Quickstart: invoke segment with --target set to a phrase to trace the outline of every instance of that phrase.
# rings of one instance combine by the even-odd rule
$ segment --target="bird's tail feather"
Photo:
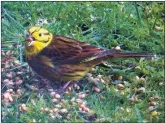
[[[124,52],[116,50],[109,50],[106,52],[108,57],[146,57],[151,58],[149,57],[154,57],[154,55],[150,53],[144,52]]]
[[[154,55],[150,53],[144,52],[129,52],[123,51],[112,49],[110,50],[105,50],[102,52],[95,54],[96,55],[85,59],[83,62],[87,62],[92,65],[99,65],[105,60],[116,58],[119,57],[117,58],[126,57],[124,58],[133,57],[145,57],[150,58],[154,57]]]

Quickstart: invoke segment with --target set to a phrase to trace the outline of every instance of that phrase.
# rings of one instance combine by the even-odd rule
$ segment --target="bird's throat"
[[[40,52],[51,43],[51,40],[46,43],[42,43],[37,41],[35,41],[33,45],[29,46],[28,47],[28,43],[29,42],[25,43],[25,54],[28,59],[31,59],[29,58],[38,54]]]

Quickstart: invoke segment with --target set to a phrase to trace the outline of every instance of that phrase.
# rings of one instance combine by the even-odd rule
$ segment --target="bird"
[[[56,82],[57,84],[63,82],[65,83],[74,81],[78,81],[84,77],[92,68],[103,63],[105,60],[109,59],[113,59],[119,57],[146,57],[151,56],[151,54],[146,52],[125,52],[114,48],[112,49],[105,49],[90,45],[89,43],[83,42],[70,38],[62,36],[55,34],[53,34],[46,29],[42,27],[37,26],[33,26],[28,29],[25,35],[25,56],[29,65],[33,70],[34,71],[42,77],[52,82]]]

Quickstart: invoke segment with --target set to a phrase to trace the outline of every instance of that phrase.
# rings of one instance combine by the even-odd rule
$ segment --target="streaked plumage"
[[[25,44],[25,54],[28,62],[31,68],[41,76],[53,82],[56,81],[71,81],[78,80],[82,78],[88,73],[90,69],[96,65],[98,65],[107,59],[117,57],[145,57],[150,55],[147,53],[141,53],[123,52],[114,49],[110,50],[101,49],[94,46],[92,46],[87,43],[77,41],[66,37],[55,35],[53,35],[46,30],[46,29],[38,27],[33,27],[28,30],[27,38]]]

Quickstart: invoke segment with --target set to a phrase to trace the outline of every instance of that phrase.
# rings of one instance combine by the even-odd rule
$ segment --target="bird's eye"
[[[39,36],[42,36],[41,32],[40,34],[39,32]]]

